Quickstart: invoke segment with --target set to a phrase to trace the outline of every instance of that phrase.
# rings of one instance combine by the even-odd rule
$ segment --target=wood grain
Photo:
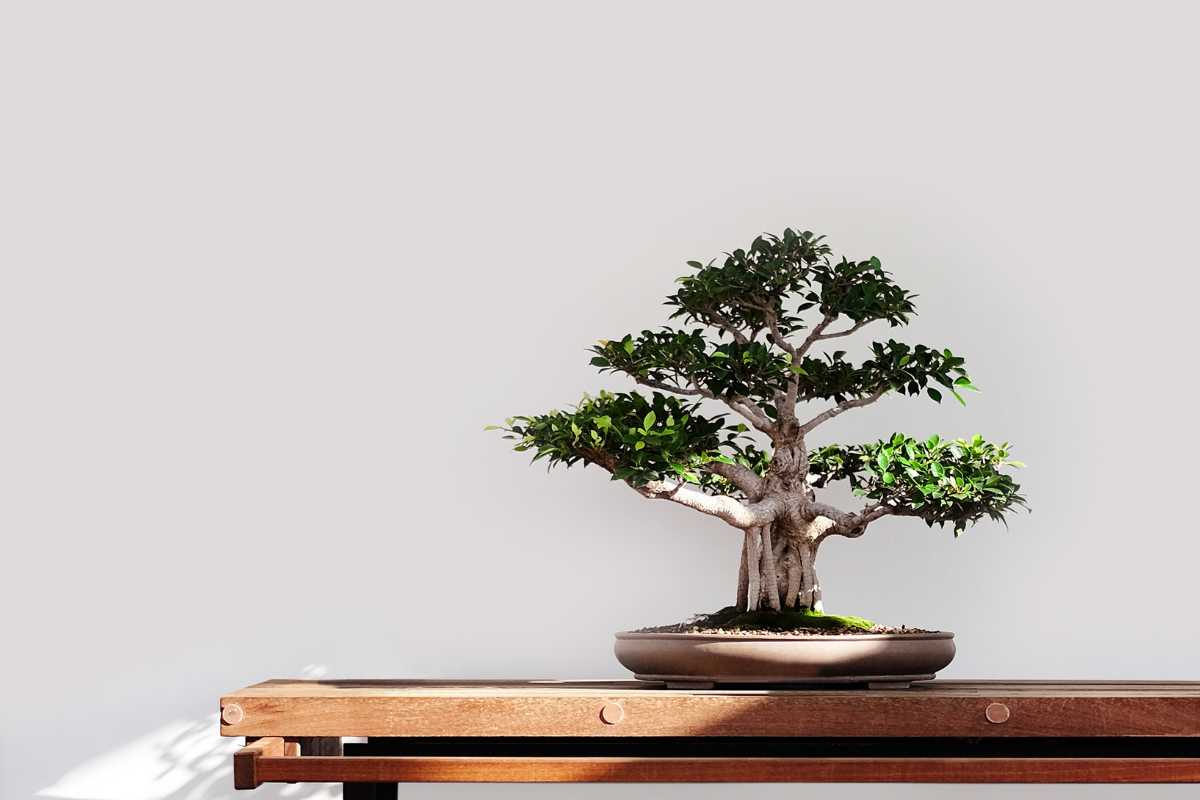
[[[307,757],[296,759],[259,757],[256,777],[261,781],[338,781],[364,783],[429,782],[828,782],[963,783],[1159,783],[1200,781],[1200,758],[848,758],[820,759],[790,758],[587,758],[369,757],[347,758]]]
[[[548,736],[947,737],[1051,737],[1200,736],[1200,682],[932,682],[905,689],[762,689],[670,690],[636,681],[311,681],[275,680],[248,687],[220,699],[223,707],[235,704],[244,712],[239,722],[221,724],[222,735],[307,737]],[[617,724],[605,723],[600,714],[605,705],[619,705],[623,712]],[[998,703],[1008,710],[1002,723],[994,707],[991,721],[986,710]]]

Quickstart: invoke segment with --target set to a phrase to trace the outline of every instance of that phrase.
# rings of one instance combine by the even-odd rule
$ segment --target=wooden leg
[[[398,783],[343,783],[343,800],[398,800]],[[339,739],[339,745],[344,755],[349,756],[359,755],[363,756],[372,754],[370,740],[365,744],[348,744],[341,747]]]
[[[398,800],[398,783],[346,783],[343,786],[343,800]]]
[[[299,737],[295,740],[300,744],[301,756],[342,756],[343,752],[341,739],[337,737]]]

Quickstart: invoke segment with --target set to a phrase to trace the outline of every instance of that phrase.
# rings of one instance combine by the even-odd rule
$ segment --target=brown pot
[[[668,686],[696,687],[720,684],[815,684],[838,683],[901,684],[930,679],[953,660],[955,649],[952,632],[882,634],[815,635],[809,636],[624,632],[616,634],[615,654],[619,662],[642,680],[666,682]]]

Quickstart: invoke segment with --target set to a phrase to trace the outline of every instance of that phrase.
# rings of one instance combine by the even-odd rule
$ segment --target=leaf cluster
[[[975,389],[963,366],[965,360],[948,350],[894,341],[872,343],[872,356],[859,366],[846,360],[846,351],[806,357],[793,366],[788,355],[778,352],[758,341],[717,343],[707,340],[702,329],[687,331],[665,328],[657,331],[645,330],[635,337],[631,333],[618,340],[603,340],[589,350],[595,354],[590,362],[604,372],[622,372],[645,384],[668,390],[695,394],[693,387],[712,397],[749,397],[755,399],[771,417],[776,417],[775,395],[783,391],[794,373],[798,378],[798,400],[834,399],[838,401],[865,396],[887,388],[915,396],[923,390],[940,403],[943,393],[931,384],[941,385],[963,403],[959,389]]]
[[[942,397],[941,392],[929,384],[936,383],[946,388],[962,404],[966,404],[958,390],[963,389],[977,391],[964,368],[965,359],[953,354],[948,348],[939,350],[922,345],[913,346],[893,340],[883,343],[872,343],[872,357],[863,363],[861,370],[864,375],[863,384],[868,385],[874,382],[876,388],[891,388],[903,394],[916,395],[925,390],[928,396],[940,404]]]
[[[549,466],[570,466],[579,462],[597,464],[610,472],[613,479],[625,481],[636,487],[655,480],[672,479],[691,483],[715,493],[731,493],[731,484],[703,469],[703,465],[715,461],[753,465],[758,461],[765,472],[766,457],[749,442],[744,425],[726,425],[724,414],[710,417],[699,414],[699,405],[656,392],[649,399],[638,393],[601,392],[597,397],[586,396],[572,409],[551,411],[543,415],[511,417],[502,428],[516,443],[513,448],[519,452],[534,451],[533,461],[547,460]]]
[[[830,258],[831,250],[822,237],[807,231],[799,232],[789,228],[780,236],[762,234],[747,248],[728,253],[722,264],[688,261],[695,274],[679,278],[680,288],[667,298],[667,304],[677,308],[670,318],[682,318],[727,330],[732,329],[766,330],[774,317],[783,336],[808,327],[801,313],[816,307],[823,316],[836,317],[841,314],[856,322],[885,319],[893,325],[905,324],[914,310],[911,293],[896,284],[875,257],[862,261],[841,260],[835,263]]]
[[[935,435],[923,441],[898,433],[887,439],[856,446],[829,445],[810,452],[810,473],[812,485],[819,488],[834,480],[848,480],[856,494],[870,498],[899,514],[921,517],[931,526],[952,523],[956,537],[969,525],[984,517],[1003,522],[1003,513],[1026,503],[1012,477],[999,470],[1003,467],[1022,467],[1021,462],[1010,460],[1008,443],[994,444],[977,435],[971,439],[943,440]]]
[[[602,371],[622,372],[640,381],[655,383],[686,392],[694,386],[713,397],[752,397],[767,400],[776,392],[784,389],[790,374],[788,358],[757,341],[741,344],[736,342],[714,343],[707,340],[701,328],[688,332],[667,328],[658,331],[644,330],[636,338],[629,334],[616,341],[604,340],[590,349],[595,355],[590,362]]]

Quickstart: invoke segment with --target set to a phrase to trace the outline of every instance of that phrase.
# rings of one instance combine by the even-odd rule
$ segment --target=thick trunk
[[[795,608],[802,583],[802,569],[800,559],[796,552],[795,548],[789,546],[787,554],[785,558],[787,583],[784,595],[786,608]]]
[[[790,546],[786,535],[778,533],[773,535],[774,541],[775,568],[777,591],[781,601],[781,607],[786,603],[787,591]]]
[[[770,524],[761,528],[762,539],[761,548],[761,582],[763,593],[763,598],[769,608],[775,611],[781,610],[778,574],[776,570],[776,559],[773,545]]]
[[[815,569],[816,545],[804,542],[796,545],[795,550],[798,563],[798,584],[794,601],[795,607],[806,608],[819,612],[823,610],[822,603],[821,587]]]
[[[832,519],[821,516],[797,526],[789,521],[745,530],[739,566],[736,600],[736,607],[741,611],[774,610],[801,608],[822,612],[822,591],[815,567],[817,551],[822,535],[834,524]]]
[[[766,526],[746,531],[739,572],[737,606],[741,610],[777,610],[799,608],[821,611],[823,607],[821,586],[815,567],[815,563],[820,536],[832,524],[831,520],[821,517],[799,528]]]
[[[761,573],[762,541],[758,527],[746,530],[745,562],[747,570],[747,588],[745,610],[754,611],[758,609],[761,596]]]

